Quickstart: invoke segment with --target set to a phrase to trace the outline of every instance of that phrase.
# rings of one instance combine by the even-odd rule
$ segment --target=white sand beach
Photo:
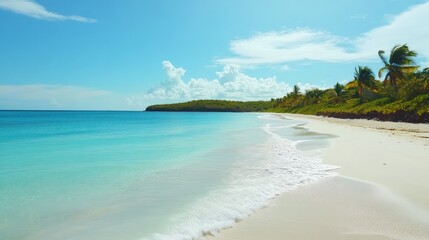
[[[368,120],[348,120],[289,114],[283,114],[285,118],[305,120],[309,123],[303,127],[315,132],[333,134],[339,137],[333,139],[330,147],[324,151],[322,158],[325,163],[340,166],[337,177],[329,178],[284,194],[272,201],[269,207],[259,210],[247,219],[239,222],[233,227],[222,231],[214,236],[207,237],[207,239],[229,240],[296,239],[302,240],[329,239],[363,240],[382,239],[429,239],[429,125],[372,121]]]

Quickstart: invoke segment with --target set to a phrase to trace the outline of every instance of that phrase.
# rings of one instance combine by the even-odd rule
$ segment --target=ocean
[[[205,234],[215,232],[249,216],[255,211],[267,205],[271,199],[282,193],[333,175],[333,166],[322,164],[318,152],[329,145],[330,135],[314,133],[305,129],[304,123],[282,117],[274,114],[238,113],[135,112],[81,111],[0,111],[0,239],[55,240],[59,239],[96,240],[131,240],[198,239]]]

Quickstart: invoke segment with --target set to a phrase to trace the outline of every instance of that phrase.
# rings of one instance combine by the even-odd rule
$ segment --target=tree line
[[[418,96],[429,93],[429,68],[422,69],[415,63],[414,59],[418,54],[414,51],[410,50],[407,44],[394,46],[390,52],[390,56],[387,58],[384,50],[379,50],[378,54],[384,66],[378,72],[378,77],[381,78],[385,72],[385,76],[383,80],[378,80],[375,75],[372,69],[367,66],[356,66],[353,80],[344,85],[337,83],[331,88],[323,90],[315,88],[301,92],[300,88],[295,84],[292,91],[282,98],[276,99],[272,99],[273,104],[273,108],[282,108],[286,109],[299,108],[308,105],[322,103],[340,104],[352,99],[357,99],[356,103],[359,104],[380,99],[387,99],[388,101],[411,100]]]

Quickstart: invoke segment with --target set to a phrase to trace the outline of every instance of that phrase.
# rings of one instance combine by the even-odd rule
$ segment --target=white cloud
[[[252,77],[241,72],[239,67],[234,65],[225,65],[222,71],[216,72],[217,78],[212,80],[203,78],[190,78],[189,82],[183,79],[186,70],[182,68],[176,68],[170,61],[163,61],[163,66],[167,76],[167,80],[157,87],[141,95],[137,95],[127,98],[128,104],[135,105],[146,106],[153,103],[158,103],[176,101],[181,101],[199,99],[217,99],[240,100],[269,100],[270,98],[281,97],[292,90],[292,87],[283,82],[278,82],[276,76],[264,78],[260,78]]]
[[[308,83],[304,83],[298,82],[296,85],[299,87],[301,92],[304,93],[305,93],[306,90],[319,89],[324,90],[329,88],[330,87],[323,86],[319,86],[312,84]]]
[[[157,87],[144,94],[132,96],[126,99],[130,105],[144,107],[152,104],[194,100],[197,99],[216,99],[237,100],[241,101],[246,100],[268,100],[272,98],[276,98],[283,97],[287,93],[292,91],[293,87],[287,83],[278,81],[276,77],[256,78],[242,73],[239,66],[235,65],[225,65],[221,71],[216,72],[217,78],[211,80],[203,78],[190,78],[189,82],[183,79],[186,70],[182,68],[176,68],[170,61],[163,61],[163,66],[167,76],[167,80]],[[327,88],[307,83],[297,83],[302,92],[316,88],[325,89]]]
[[[429,39],[429,28],[425,27],[425,23],[429,22],[429,1],[426,3],[414,6],[397,16],[387,25],[376,28],[364,34],[360,37],[356,39],[356,46],[360,52],[366,51],[372,53],[377,58],[376,52],[381,49],[389,51],[394,45],[407,43],[412,50],[416,50],[421,57],[429,59],[429,49],[426,41]]]
[[[213,80],[209,80],[202,78],[198,78],[196,79],[192,78],[188,83],[188,88],[191,93],[192,90],[192,94],[188,94],[193,97],[191,98],[198,99],[212,99],[218,97],[219,95],[223,90],[223,88],[221,84],[217,79]]]
[[[88,18],[80,16],[73,15],[71,16],[67,16],[52,12],[48,11],[45,7],[36,2],[32,0],[0,0],[0,9],[4,9],[20,14],[39,19],[52,20],[70,20],[82,22],[88,22],[92,23],[97,21],[94,19]]]
[[[240,72],[239,67],[232,65],[226,65],[223,69],[223,71],[217,73],[220,82],[222,82],[222,89],[219,93],[220,96],[225,99],[252,100],[258,99],[259,100],[266,100],[272,97],[278,97],[282,96],[291,89],[286,83],[282,82],[278,82],[275,76],[271,77],[263,78],[258,78],[252,77]]]
[[[236,56],[234,57],[222,58],[215,61],[219,64],[235,64],[243,66],[266,64],[274,64],[305,60],[322,61],[335,63],[339,62],[372,61],[378,59],[377,51],[381,49],[390,50],[394,45],[408,43],[411,49],[415,50],[423,57],[429,59],[429,49],[427,46],[427,39],[429,39],[429,29],[423,25],[429,21],[429,2],[426,3],[414,6],[393,18],[389,23],[383,26],[375,28],[355,38],[350,38],[338,36],[327,32],[310,29],[296,29],[259,33],[247,39],[240,39],[232,41],[230,45],[231,50]]]
[[[340,62],[345,60],[349,61],[358,58],[357,53],[348,52],[344,47],[339,44],[350,44],[351,40],[346,38],[335,36],[330,33],[308,29],[297,29],[284,31],[263,33],[258,34],[248,39],[235,40],[231,42],[231,51],[237,55],[237,57],[218,59],[216,63],[223,64],[254,65],[265,64],[271,64],[305,60]]]
[[[167,61],[163,61],[162,64],[165,71],[167,75],[167,81],[163,82],[161,86],[150,91],[144,96],[149,99],[155,99],[159,98],[164,99],[174,99],[186,97],[189,97],[189,87],[182,79],[186,71],[185,69],[181,68],[176,68],[171,62]]]
[[[186,71],[185,69],[181,68],[175,68],[171,62],[167,61],[163,61],[162,64],[167,74],[169,80],[175,82],[180,82],[182,78]]]

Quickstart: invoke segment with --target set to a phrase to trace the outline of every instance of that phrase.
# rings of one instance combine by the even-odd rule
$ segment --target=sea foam
[[[208,234],[215,234],[225,228],[229,227],[251,215],[257,210],[269,205],[270,200],[283,193],[314,182],[324,178],[335,176],[335,172],[329,171],[338,168],[334,166],[322,164],[320,157],[309,157],[296,148],[296,142],[284,138],[274,132],[274,128],[268,124],[262,128],[269,136],[265,142],[255,146],[250,146],[241,150],[239,153],[242,160],[235,163],[231,172],[223,187],[211,191],[208,195],[193,202],[184,213],[177,215],[170,219],[173,224],[165,233],[157,233],[141,240],[188,240],[199,239]],[[273,120],[273,116],[265,115],[259,118]]]

